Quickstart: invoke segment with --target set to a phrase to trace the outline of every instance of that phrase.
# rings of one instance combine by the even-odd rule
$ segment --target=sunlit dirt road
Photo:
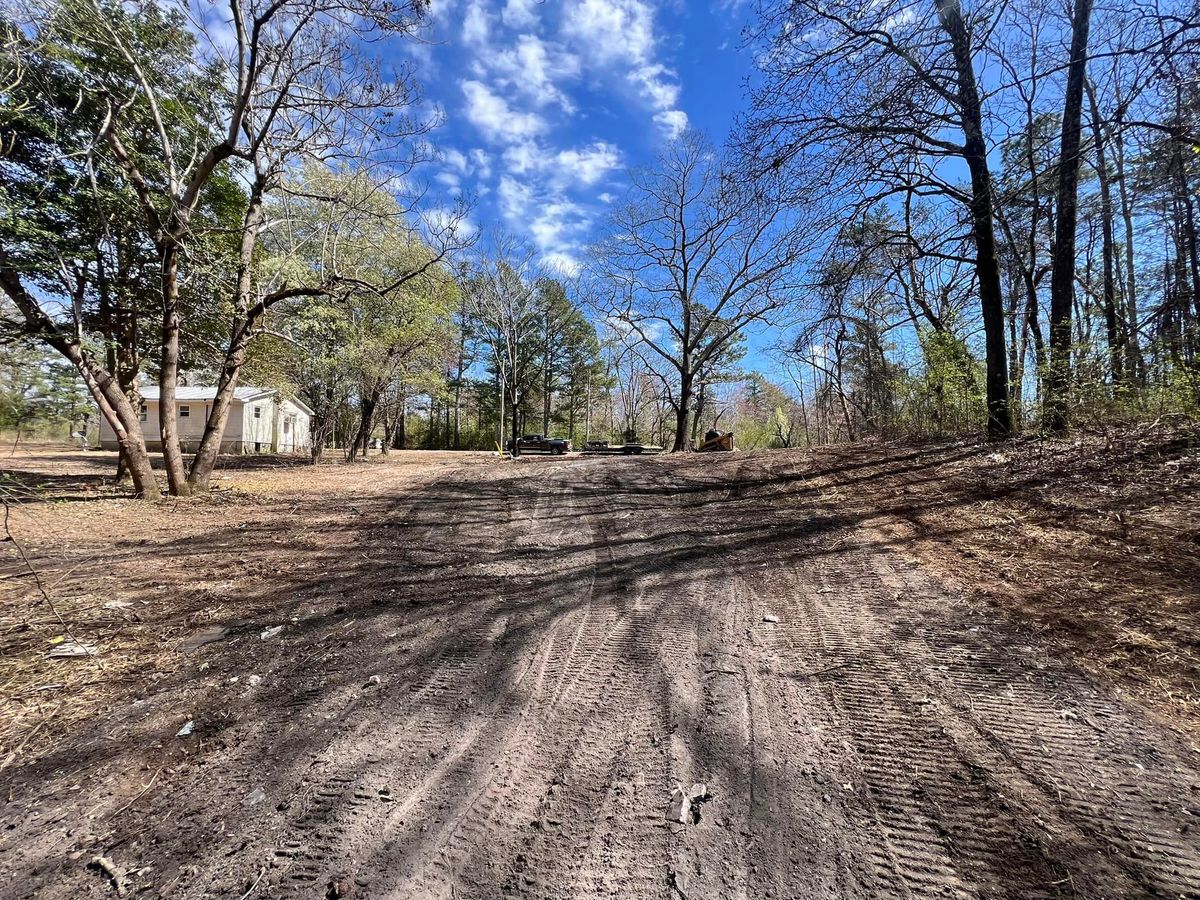
[[[106,822],[122,838],[104,852],[145,896],[199,897],[541,898],[1200,897],[1200,780],[1195,749],[990,608],[971,604],[909,556],[904,545],[843,515],[803,478],[773,468],[769,456],[713,459],[543,459],[458,470],[355,510],[355,524],[317,553],[274,638],[259,636],[274,620],[252,621],[190,651],[206,699],[197,699],[193,737],[162,734],[163,747],[187,746],[186,759],[171,755],[145,795],[122,794]],[[116,896],[113,881],[70,853],[94,826],[79,803],[58,820],[70,786],[53,780],[71,761],[41,771],[57,792],[52,804],[24,784],[1,814],[4,896]],[[141,715],[132,705],[112,711],[114,732]],[[671,817],[675,789],[684,792],[681,815]],[[250,650],[260,681],[248,681]]]

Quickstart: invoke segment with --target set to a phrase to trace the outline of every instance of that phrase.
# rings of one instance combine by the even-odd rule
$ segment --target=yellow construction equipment
[[[730,452],[734,450],[734,432],[722,433],[714,429],[706,432],[703,439],[696,448],[696,452]]]

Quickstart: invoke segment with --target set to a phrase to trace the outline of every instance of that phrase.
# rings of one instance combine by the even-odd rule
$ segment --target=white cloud
[[[536,0],[507,0],[501,14],[502,19],[507,26],[514,29],[529,28],[536,26],[538,20],[538,16],[535,10],[538,4]]]
[[[503,150],[504,165],[510,174],[540,173],[548,184],[559,190],[577,187],[588,187],[594,185],[620,164],[621,158],[619,149],[613,144],[603,141],[597,141],[587,146],[556,151],[548,149],[536,141],[530,140],[511,144]]]
[[[574,273],[579,267],[578,256],[582,251],[582,245],[590,226],[590,218],[581,206],[568,200],[560,200],[540,205],[529,226],[529,232],[544,261],[569,273]]]
[[[677,102],[680,90],[679,85],[672,81],[674,74],[660,63],[640,67],[629,75],[630,80],[635,83],[644,97],[649,100],[654,108],[660,110],[673,107]]]
[[[597,199],[603,203],[608,204],[612,203],[616,199],[614,195],[608,192],[603,192],[599,194]]]
[[[626,62],[645,62],[650,59],[655,44],[652,9],[641,0],[576,0],[565,7],[562,32],[583,48],[600,63]]]
[[[485,179],[490,178],[492,170],[491,165],[491,158],[487,152],[479,148],[473,148],[468,155],[472,166],[476,174],[481,178]]]
[[[573,254],[560,251],[554,251],[543,255],[542,260],[548,267],[562,272],[565,276],[572,277],[578,274],[582,267],[578,258]]]
[[[506,100],[491,91],[487,85],[475,80],[468,80],[461,83],[466,102],[466,116],[490,140],[505,143],[519,142],[544,131],[547,127],[545,120],[535,113],[512,110]]]
[[[465,172],[468,164],[467,157],[459,150],[452,148],[446,148],[441,151],[442,156],[446,163],[459,172]]]
[[[581,254],[591,226],[591,211],[584,205],[571,200],[553,187],[505,174],[499,179],[498,198],[501,212],[510,227],[528,234],[544,262],[570,272],[578,271],[578,259]]]
[[[554,159],[560,181],[582,186],[592,186],[620,164],[620,154],[616,146],[599,140],[587,148],[560,151]]]
[[[573,0],[565,9],[561,30],[563,38],[596,66],[608,68],[624,77],[631,86],[649,105],[654,113],[654,120],[669,138],[675,138],[686,126],[686,115],[676,108],[680,92],[676,73],[656,59],[657,44],[652,7],[644,0]]]
[[[540,107],[555,103],[569,113],[574,112],[574,106],[558,84],[579,74],[580,66],[578,58],[564,50],[561,45],[544,42],[536,36],[525,34],[519,36],[512,47],[491,53],[487,62],[498,83],[527,98]]]
[[[506,169],[511,173],[524,174],[537,168],[542,151],[534,142],[526,141],[506,147],[503,153],[503,159]]]
[[[489,17],[479,0],[472,0],[467,7],[463,19],[462,36],[465,43],[481,47],[487,44],[490,31]]]
[[[655,114],[654,120],[669,138],[673,139],[679,136],[688,127],[688,118],[686,113],[678,109],[670,109]]]
[[[507,220],[520,220],[524,218],[532,202],[533,193],[529,186],[508,175],[503,175],[500,179],[498,193],[501,210]]]

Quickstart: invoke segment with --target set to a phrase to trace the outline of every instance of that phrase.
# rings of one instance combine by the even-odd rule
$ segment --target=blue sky
[[[484,228],[498,224],[529,240],[547,262],[570,269],[579,263],[609,204],[624,194],[626,169],[650,162],[657,148],[685,127],[704,129],[717,144],[723,142],[744,100],[743,82],[750,68],[749,54],[739,46],[746,5],[733,0],[691,3],[643,0],[433,0],[433,23],[422,46],[407,45],[428,102],[438,105],[446,122],[433,136],[442,158],[427,174],[434,189],[448,197],[459,191],[476,199],[471,222]]]

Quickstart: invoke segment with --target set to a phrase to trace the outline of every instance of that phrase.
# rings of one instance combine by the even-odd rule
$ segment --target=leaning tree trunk
[[[101,413],[113,429],[121,450],[127,457],[136,495],[146,499],[158,499],[161,494],[147,453],[139,415],[121,389],[117,379],[85,350],[79,340],[69,340],[58,331],[55,325],[26,289],[19,275],[8,263],[7,257],[0,247],[0,288],[13,302],[24,319],[31,333],[68,360],[80,375]]]
[[[253,302],[252,287],[252,265],[262,219],[262,180],[256,180],[252,187],[246,211],[244,215],[233,301],[242,319],[233,326],[218,383],[218,390],[205,425],[205,430],[189,473],[189,485],[194,490],[208,491],[212,471],[215,465],[231,408],[240,371],[244,363],[254,327],[265,312],[263,304]]]
[[[1081,118],[1092,0],[1075,0],[1072,25],[1072,38],[1063,116],[1056,204],[1055,242],[1051,275],[1050,325],[1050,354],[1047,384],[1047,408],[1046,426],[1051,433],[1059,434],[1065,431],[1069,422],[1068,396],[1071,379],[1071,345],[1075,271],[1078,187],[1081,135]]]
[[[193,491],[207,491],[220,449],[221,443],[233,402],[240,370],[244,361],[251,333],[250,327],[243,327],[233,336],[219,380],[216,394],[206,423],[204,432],[189,474],[189,483]]]
[[[985,337],[987,433],[994,440],[1010,438],[1013,430],[1009,398],[1007,356],[1005,348],[1003,297],[996,244],[991,180],[982,123],[982,106],[974,71],[971,44],[958,0],[934,0],[941,23],[950,39],[957,75],[959,104],[965,141],[961,151],[971,176],[971,196],[970,209],[976,245],[976,269]]]

